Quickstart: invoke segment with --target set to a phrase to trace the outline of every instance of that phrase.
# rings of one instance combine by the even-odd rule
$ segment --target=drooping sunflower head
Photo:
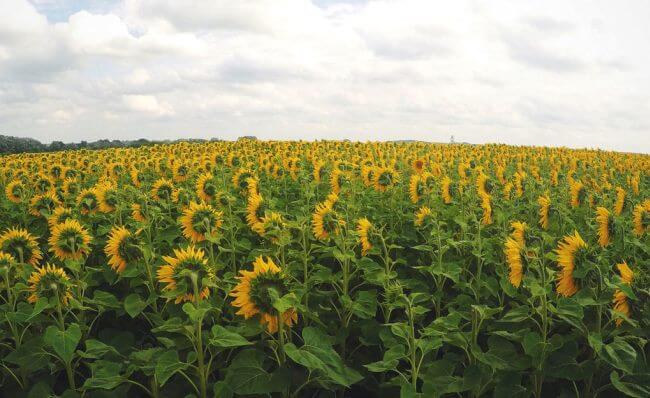
[[[548,195],[543,195],[538,198],[539,210],[539,223],[543,230],[548,229],[549,225],[549,220],[551,201]]]
[[[373,246],[371,242],[370,235],[372,231],[373,227],[372,223],[365,217],[358,220],[357,227],[356,229],[358,234],[361,245],[362,250],[361,251],[362,256],[364,256],[371,250]]]
[[[246,194],[248,191],[248,181],[247,183],[248,178],[253,176],[253,173],[249,170],[244,168],[240,168],[232,175],[232,183],[235,189],[237,190],[242,194]]]
[[[72,298],[71,281],[64,270],[53,265],[48,264],[35,270],[31,275],[28,281],[30,295],[27,302],[34,303],[40,298],[57,299],[64,305],[67,305]]]
[[[211,202],[214,198],[218,191],[217,185],[212,174],[207,172],[200,176],[197,180],[196,185],[196,192],[198,197],[202,200],[206,202]]]
[[[423,206],[418,209],[415,214],[415,220],[414,222],[415,226],[420,227],[425,225],[428,221],[433,219],[433,214],[430,208],[426,206]]]
[[[575,180],[570,182],[570,194],[571,200],[570,202],[572,207],[579,207],[584,201],[586,195],[584,185],[582,182]]]
[[[118,203],[118,192],[116,188],[113,184],[108,183],[104,183],[97,186],[96,190],[99,208],[102,213],[109,213],[114,212],[116,208]]]
[[[159,178],[153,185],[151,191],[152,198],[157,201],[164,202],[169,202],[174,198],[172,198],[175,188],[172,182],[163,178]]]
[[[506,262],[509,268],[509,280],[512,285],[517,288],[519,287],[523,278],[523,266],[522,255],[523,247],[514,237],[506,237],[504,252],[506,258]]]
[[[611,238],[611,234],[613,230],[613,221],[609,211],[603,207],[598,207],[596,210],[596,221],[598,225],[598,244],[602,247],[609,245]]]
[[[452,188],[451,190],[452,180],[448,176],[444,176],[442,180],[441,185],[441,197],[443,198],[443,202],[446,204],[451,204],[453,199],[452,198]]]
[[[480,205],[483,211],[483,214],[481,220],[481,225],[489,225],[493,223],[492,215],[492,211],[491,196],[485,192],[480,195],[481,201]]]
[[[380,167],[375,171],[374,178],[374,185],[375,189],[381,192],[385,192],[391,187],[398,183],[399,179],[399,175],[396,170],[392,167]]]
[[[23,263],[27,263],[36,266],[43,257],[36,239],[24,229],[12,228],[5,231],[0,237],[0,251],[12,255],[17,260]]]
[[[73,198],[77,196],[80,190],[79,182],[78,182],[76,178],[66,178],[63,183],[62,187],[63,193],[66,197],[71,197]]]
[[[16,260],[11,254],[0,251],[0,274],[4,275],[17,264]]]
[[[138,203],[133,203],[131,206],[131,215],[134,220],[143,223],[147,221],[142,205]]]
[[[260,222],[262,223],[264,231],[262,235],[267,238],[273,243],[278,243],[281,235],[286,232],[286,225],[281,214],[277,212],[271,212],[266,214],[261,218]]]
[[[181,182],[185,181],[188,177],[189,176],[190,168],[188,165],[182,163],[178,163],[173,166],[173,178],[174,182]]]
[[[189,206],[193,200],[192,191],[189,190],[183,187],[179,187],[173,191],[172,196],[172,201],[177,204],[180,209],[185,210],[189,208]]]
[[[617,187],[616,190],[616,199],[614,207],[614,211],[616,215],[621,215],[625,207],[626,203],[626,191],[621,187]]]
[[[264,224],[262,221],[263,214],[264,214],[263,208],[264,200],[261,194],[252,193],[254,194],[249,195],[247,201],[247,212],[246,217],[247,223],[252,230],[258,234],[263,236],[265,231]]]
[[[79,194],[77,198],[77,204],[81,213],[85,215],[89,214],[93,214],[97,212],[99,204],[97,193],[95,189],[83,189]]]
[[[50,217],[48,217],[48,225],[51,230],[57,225],[73,217],[72,210],[66,207],[60,206],[53,211]]]
[[[92,239],[86,228],[81,225],[77,220],[71,219],[67,219],[62,223],[57,225],[52,228],[51,235],[48,241],[50,247],[50,251],[54,253],[55,256],[61,260],[71,259],[77,261],[91,252],[90,243]]]
[[[185,249],[174,249],[174,256],[164,256],[163,259],[166,264],[159,268],[157,272],[158,281],[165,284],[163,291],[168,293],[169,296],[175,298],[175,303],[198,301],[208,298],[210,294],[210,288],[213,284],[215,279],[215,273],[209,268],[207,259],[203,250],[196,249],[192,244]],[[198,291],[198,297],[194,294]]]
[[[61,205],[61,203],[58,198],[54,192],[51,191],[43,194],[38,194],[33,197],[30,202],[30,214],[36,217],[47,217],[52,214],[55,208]]]
[[[420,174],[414,174],[410,177],[409,186],[409,198],[413,204],[417,204],[424,193],[426,187],[425,182]]]
[[[297,320],[297,313],[294,309],[290,309],[281,314],[273,307],[274,300],[290,292],[289,283],[279,267],[269,258],[265,259],[260,255],[254,262],[252,271],[240,270],[239,282],[231,291],[230,296],[234,297],[233,306],[240,309],[235,314],[244,316],[245,320],[260,315],[260,324],[265,325],[269,333],[277,333],[279,317],[286,326],[291,327]]]
[[[40,193],[45,193],[50,191],[54,188],[55,184],[53,180],[48,176],[43,174],[42,174],[40,175],[39,175],[35,182],[34,186],[37,192]]]
[[[318,203],[312,217],[312,230],[316,238],[323,241],[327,240],[333,234],[337,234],[339,229],[340,222],[335,211],[333,209],[333,204],[329,202]]]
[[[14,180],[8,184],[5,188],[5,192],[8,200],[14,203],[21,203],[26,193],[24,184],[19,180]]]
[[[613,304],[614,302],[614,311],[622,314],[628,318],[631,316],[631,310],[627,295],[622,291],[620,289],[616,289],[614,293]],[[634,277],[634,273],[630,267],[628,266],[626,262],[621,263],[616,265],[619,273],[622,283],[629,285],[631,285],[633,281]],[[617,318],[615,322],[617,327],[621,326],[623,322],[623,318]]]
[[[204,241],[207,236],[215,236],[221,226],[223,221],[222,217],[222,213],[214,209],[211,205],[204,203],[191,202],[188,209],[186,209],[180,219],[184,236],[192,242],[196,243]]]
[[[417,158],[412,161],[412,167],[414,172],[418,174],[421,174],[424,170],[424,168],[426,164],[426,160],[422,158]]]
[[[634,234],[640,237],[650,229],[650,198],[641,204],[638,204],[634,207],[633,214]]]
[[[528,227],[526,223],[518,221],[514,221],[510,223],[512,230],[511,236],[523,247],[525,247],[526,243],[525,242],[525,232]]]
[[[576,230],[573,235],[565,236],[561,242],[559,242],[558,247],[555,251],[557,255],[557,260],[560,270],[557,279],[557,292],[564,297],[569,297],[576,293],[578,289],[574,280],[573,273],[576,266],[576,261],[582,251],[587,248],[587,245]]]
[[[137,235],[122,226],[112,228],[106,245],[104,250],[108,258],[109,265],[118,273],[122,273],[128,264],[131,264],[143,258],[143,255]]]

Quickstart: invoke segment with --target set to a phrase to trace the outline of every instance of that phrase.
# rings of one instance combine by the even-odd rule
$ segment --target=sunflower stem
[[[207,385],[204,355],[202,336],[202,326],[203,316],[201,316],[195,321],[196,335],[196,345],[198,366],[200,394],[201,398],[207,398]],[[193,288],[195,305],[199,307],[201,299],[198,284],[198,275],[192,272],[191,277]]]

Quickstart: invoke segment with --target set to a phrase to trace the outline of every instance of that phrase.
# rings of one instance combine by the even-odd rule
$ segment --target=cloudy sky
[[[45,142],[111,139],[205,137],[235,138],[244,134],[266,139],[340,139],[373,140],[414,139],[448,142],[452,134],[457,141],[601,148],[650,153],[650,3],[646,1],[494,1],[373,0],[0,0],[0,134],[33,137]]]

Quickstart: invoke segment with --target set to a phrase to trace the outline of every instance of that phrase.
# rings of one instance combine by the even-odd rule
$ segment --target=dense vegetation
[[[237,142],[182,143],[144,147],[7,155],[0,160],[0,280],[0,396],[131,397],[334,397],[371,396],[392,397],[573,397],[650,396],[649,339],[650,329],[650,156],[586,150],[412,143],[272,142],[241,140]]]

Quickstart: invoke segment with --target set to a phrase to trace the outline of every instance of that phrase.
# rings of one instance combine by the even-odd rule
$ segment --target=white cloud
[[[650,54],[644,51],[650,27],[645,21],[650,5],[640,0],[623,7],[608,1],[544,2],[476,1],[438,2],[427,0],[390,0],[322,2],[303,0],[210,1],[126,0],[75,2],[68,0],[0,0],[0,126],[10,134],[32,136],[46,141],[109,138],[176,138],[180,136],[233,138],[248,133],[264,138],[290,138],[421,139],[445,142],[453,133],[458,141],[589,146],[650,152],[650,142],[643,138],[650,127]]]

